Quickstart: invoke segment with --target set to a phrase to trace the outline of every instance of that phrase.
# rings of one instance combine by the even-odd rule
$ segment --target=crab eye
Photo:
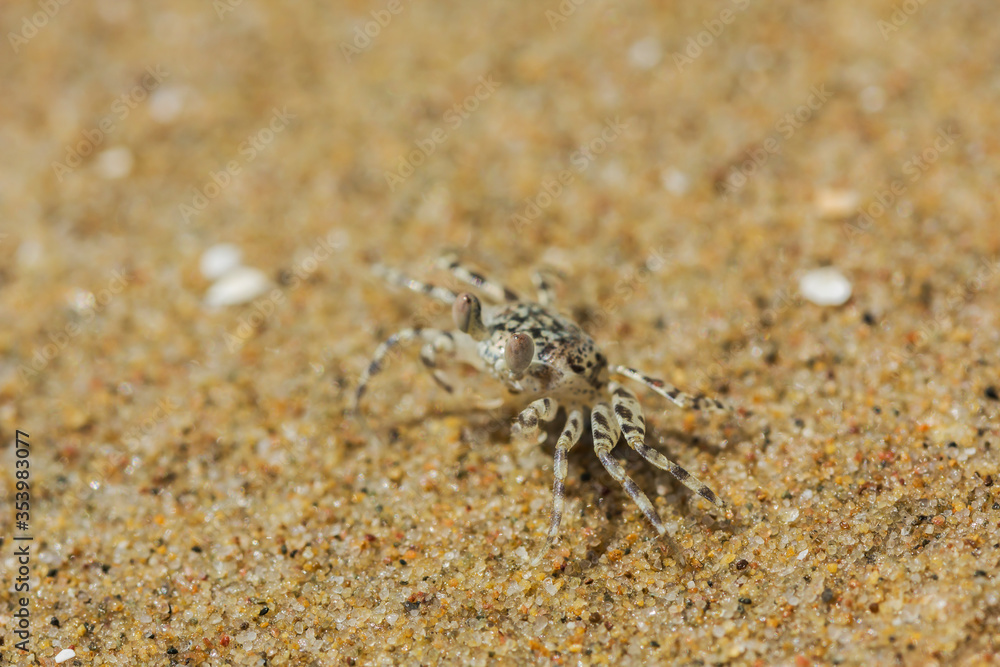
[[[510,371],[516,375],[524,372],[530,364],[534,355],[534,344],[532,339],[528,334],[522,333],[514,333],[509,338],[505,346],[504,354],[506,363]]]
[[[453,305],[453,317],[456,327],[464,333],[469,333],[474,324],[481,318],[481,306],[479,300],[474,295],[467,293],[461,293],[456,299]]]

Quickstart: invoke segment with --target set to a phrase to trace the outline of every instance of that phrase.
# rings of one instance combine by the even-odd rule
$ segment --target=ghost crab
[[[514,291],[464,267],[454,256],[445,256],[436,264],[482,292],[492,303],[483,304],[473,293],[460,293],[409,278],[393,269],[377,265],[374,272],[393,284],[430,296],[451,305],[456,332],[430,328],[409,328],[396,332],[377,348],[372,361],[362,374],[354,399],[353,412],[361,419],[360,402],[372,377],[380,371],[388,351],[400,344],[423,340],[420,358],[441,386],[450,392],[452,388],[438,366],[439,354],[489,372],[513,394],[523,394],[534,399],[518,416],[513,430],[523,437],[544,443],[545,435],[538,437],[540,422],[554,420],[561,405],[568,415],[555,447],[553,497],[550,525],[544,546],[531,564],[537,564],[555,540],[563,514],[568,453],[583,433],[585,415],[589,412],[595,453],[606,470],[620,484],[663,538],[668,540],[682,563],[684,553],[673,543],[652,503],[611,453],[620,437],[647,462],[672,474],[679,482],[720,509],[727,506],[707,485],[645,443],[645,419],[636,394],[612,378],[636,381],[684,409],[730,414],[730,409],[713,397],[686,394],[678,388],[626,366],[610,365],[591,337],[574,322],[559,314],[554,308],[553,290],[545,273],[535,273],[538,302],[523,300]]]

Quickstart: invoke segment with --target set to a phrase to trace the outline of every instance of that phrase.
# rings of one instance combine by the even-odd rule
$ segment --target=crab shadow
[[[588,548],[586,562],[580,565],[585,570],[595,566],[599,558],[624,537],[621,527],[623,517],[629,512],[639,512],[638,508],[624,489],[601,464],[594,452],[591,429],[587,427],[568,457],[570,479],[576,477],[577,484],[567,484],[567,510],[573,494],[578,499],[581,521],[591,520],[596,538]],[[698,497],[668,472],[649,463],[636,452],[621,437],[612,453],[621,462],[627,473],[655,504],[658,488],[665,488],[664,495],[680,498],[681,502],[657,510],[663,520],[681,519],[681,526],[673,538],[678,539],[697,522],[706,525],[713,530],[722,530],[731,536],[742,531],[740,515],[728,520],[722,510],[698,508],[693,500]],[[671,429],[659,429],[649,426],[646,435],[646,443],[668,458],[679,463],[690,457],[682,455],[685,449],[694,449],[716,455],[729,449],[704,436]],[[546,456],[554,456],[554,445],[560,434],[558,417],[546,430],[548,437],[541,447]],[[721,487],[721,480],[705,479],[701,478],[725,500],[725,489]],[[664,541],[660,558],[673,558],[672,548]],[[641,523],[655,539],[656,531],[640,513]],[[592,522],[594,512],[602,512],[606,521]]]
[[[601,557],[623,539],[622,523],[626,513],[640,511],[624,489],[601,464],[595,453],[591,429],[588,422],[580,439],[568,455],[567,514],[575,505],[579,520],[592,527],[594,536],[588,544],[586,558],[574,566],[583,572],[595,567]],[[621,462],[627,473],[655,504],[658,488],[665,488],[665,495],[679,498],[681,502],[657,509],[664,520],[681,519],[681,525],[675,539],[680,538],[698,522],[733,535],[743,530],[738,513],[731,521],[719,510],[696,507],[693,493],[672,475],[646,461],[620,438],[612,453]],[[393,421],[389,428],[389,439],[394,439],[397,430],[418,426],[427,420],[445,417],[460,417],[470,420],[462,439],[472,446],[510,446],[517,409],[481,410],[465,406],[429,409],[426,413]],[[671,428],[658,428],[647,424],[646,443],[671,460],[687,468],[684,462],[690,460],[690,449],[716,456],[733,448],[735,440],[726,447],[705,434],[695,434]],[[555,420],[540,425],[547,438],[539,447],[542,456],[552,462],[554,449],[566,419],[565,411],[561,409]],[[722,480],[701,478],[726,501]],[[664,540],[659,558],[675,558],[670,547]],[[655,539],[656,531],[640,513],[641,525]],[[604,514],[605,521],[593,521],[597,512]],[[560,533],[566,530],[565,521]]]

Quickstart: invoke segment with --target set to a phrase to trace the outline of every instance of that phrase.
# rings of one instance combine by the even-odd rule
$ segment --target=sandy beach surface
[[[257,0],[86,2],[3,2],[0,133],[0,665],[966,665],[993,664],[1000,639],[1000,227],[997,216],[1000,168],[1000,6],[989,2],[607,2],[603,1],[282,3]],[[377,262],[454,289],[458,284],[434,262],[448,251],[527,296],[539,265],[557,270],[557,308],[591,334],[609,359],[733,405],[731,417],[686,412],[635,384],[648,423],[646,440],[709,485],[729,506],[721,511],[620,443],[613,454],[660,514],[684,564],[598,460],[588,431],[570,454],[561,536],[537,567],[529,566],[549,527],[558,415],[544,444],[527,447],[512,436],[511,422],[525,402],[468,367],[441,363],[455,391],[437,386],[413,345],[385,360],[362,405],[379,445],[347,411],[378,343],[405,326],[453,328],[448,305],[386,284],[371,271]]]

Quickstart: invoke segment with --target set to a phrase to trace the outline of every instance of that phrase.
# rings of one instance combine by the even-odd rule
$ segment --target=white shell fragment
[[[661,183],[666,190],[674,195],[680,196],[686,194],[690,189],[690,178],[683,172],[675,168],[672,168],[661,172]]]
[[[831,266],[810,271],[801,278],[799,288],[803,297],[814,304],[824,306],[838,306],[847,302],[852,295],[852,286],[849,280],[839,271]]]
[[[75,657],[76,655],[75,651],[71,649],[64,649],[55,656],[54,660],[56,664],[60,664],[69,660]]]
[[[206,279],[214,280],[239,266],[242,260],[242,253],[235,245],[227,243],[220,243],[208,248],[202,255],[200,259],[200,271]]]
[[[130,148],[123,146],[117,146],[107,149],[98,155],[96,162],[98,172],[103,179],[110,180],[117,180],[126,177],[131,173],[134,163],[134,158]]]
[[[661,48],[658,41],[655,37],[647,37],[632,44],[628,52],[628,56],[630,64],[641,70],[649,70],[654,68],[660,63],[662,56]]]
[[[165,85],[150,94],[149,112],[152,118],[158,122],[166,124],[175,120],[183,110],[184,102],[184,90],[179,86]]]
[[[842,219],[856,213],[861,201],[859,191],[848,189],[837,189],[827,188],[817,192],[815,202],[820,216],[826,219]]]
[[[206,305],[213,307],[243,304],[264,293],[270,287],[270,282],[262,271],[249,267],[237,267],[228,272],[208,289],[205,299]]]

